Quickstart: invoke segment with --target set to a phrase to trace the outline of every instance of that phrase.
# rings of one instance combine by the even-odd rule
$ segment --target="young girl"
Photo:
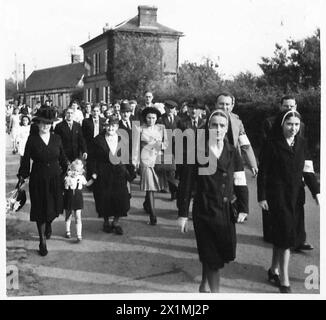
[[[76,226],[77,234],[77,242],[80,242],[82,239],[82,228],[81,211],[83,208],[83,202],[82,189],[83,185],[87,186],[91,185],[93,181],[91,179],[88,183],[83,175],[84,171],[82,160],[76,159],[70,165],[66,176],[64,180],[65,185],[64,196],[64,208],[66,212],[66,238],[71,238],[70,228],[72,212],[74,211],[75,215]]]

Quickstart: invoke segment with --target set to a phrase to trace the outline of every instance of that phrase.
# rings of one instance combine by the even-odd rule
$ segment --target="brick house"
[[[72,55],[72,63],[60,66],[37,70],[33,71],[26,81],[26,104],[32,107],[35,105],[38,100],[42,103],[49,98],[53,101],[53,105],[57,107],[60,112],[69,105],[72,96],[77,92],[82,90],[84,84],[83,81],[85,71],[83,62],[80,62],[80,57],[77,55]]]
[[[103,33],[96,37],[81,45],[84,52],[85,69],[84,86],[84,100],[88,102],[99,102],[101,101],[110,102],[111,89],[110,86],[111,81],[114,77],[113,71],[109,67],[114,65],[114,57],[121,38],[120,35],[153,37],[158,40],[162,52],[161,71],[165,79],[175,79],[178,71],[179,38],[184,35],[180,32],[162,25],[157,22],[157,8],[152,6],[138,6],[138,15],[112,28],[103,28]]]

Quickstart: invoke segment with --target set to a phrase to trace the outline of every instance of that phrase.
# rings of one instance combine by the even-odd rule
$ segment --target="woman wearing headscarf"
[[[40,240],[39,249],[39,254],[44,257],[48,252],[46,243],[46,239],[50,239],[52,231],[51,224],[56,217],[63,212],[63,174],[66,170],[68,165],[68,161],[64,153],[62,142],[60,136],[50,132],[51,126],[56,119],[56,110],[52,107],[40,107],[32,121],[35,123],[35,128],[29,136],[26,144],[24,153],[18,173],[19,183],[22,184],[25,179],[29,177],[29,190],[31,206],[30,213],[30,220],[36,222]],[[30,160],[34,161],[30,171]]]
[[[258,200],[259,204],[264,210],[268,210],[271,216],[272,224],[272,232],[273,254],[271,266],[268,272],[268,279],[279,287],[281,293],[291,293],[291,288],[289,278],[289,272],[290,248],[298,246],[297,227],[299,210],[304,200],[302,193],[302,178],[310,190],[318,205],[319,202],[319,187],[314,173],[313,164],[309,154],[306,142],[298,133],[300,129],[301,117],[297,111],[290,110],[282,112],[278,117],[274,123],[271,135],[264,145],[260,157],[260,162],[257,182],[258,192]]]
[[[202,265],[202,278],[199,290],[201,292],[219,292],[219,281],[220,279],[219,270],[224,267],[224,264],[234,260],[236,255],[236,243],[235,222],[242,222],[247,218],[248,212],[248,192],[245,175],[241,158],[235,147],[229,144],[225,138],[228,126],[228,117],[224,111],[220,110],[216,110],[210,116],[206,124],[205,139],[198,135],[197,139],[203,139],[204,143],[197,143],[196,157],[197,155],[196,173],[193,177],[197,183],[194,200],[193,209],[193,222],[199,256],[200,261]],[[187,231],[187,217],[179,216],[178,221],[182,232]],[[205,162],[200,160],[204,151],[209,160]],[[232,209],[237,207],[238,214],[237,216]],[[202,145],[203,149],[198,148]]]

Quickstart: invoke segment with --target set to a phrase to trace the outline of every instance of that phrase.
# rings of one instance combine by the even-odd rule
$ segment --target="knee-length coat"
[[[272,243],[277,247],[286,249],[292,247],[296,247],[302,239],[298,239],[297,226],[304,201],[304,194],[302,186],[303,177],[314,198],[319,191],[319,186],[313,171],[312,161],[309,155],[307,145],[305,139],[298,135],[295,138],[294,146],[290,147],[283,135],[272,137],[264,144],[260,157],[260,162],[257,182],[258,202],[266,200],[268,204],[272,222]]]
[[[93,191],[97,214],[98,212],[99,217],[103,217],[118,216],[116,217],[126,216],[128,211],[130,208],[130,197],[127,185],[127,181],[130,181],[134,178],[133,173],[133,167],[128,164],[119,163],[117,164],[112,163],[110,157],[114,157],[105,138],[105,134],[100,134],[94,138],[93,149],[93,156],[90,163],[91,174],[97,174],[97,177],[94,183]],[[118,149],[115,156],[120,157],[121,155],[121,149]]]
[[[230,205],[236,196],[236,202],[239,212],[248,213],[248,193],[242,161],[239,152],[225,140],[223,150],[219,158],[214,156],[210,157],[210,161],[215,161],[216,167],[216,171],[203,175],[198,171],[206,166],[196,163],[196,173],[191,177],[197,181],[196,193],[194,198],[193,211],[193,220],[199,257],[201,262],[207,264],[212,269],[218,269],[223,267],[225,263],[229,262],[235,259],[236,251],[236,240],[235,223],[232,216]],[[179,212],[179,217],[183,214]]]
[[[63,175],[67,169],[68,161],[65,155],[61,139],[58,135],[51,133],[48,145],[47,146],[37,132],[29,135],[25,148],[24,155],[17,175],[25,178],[30,177],[29,184],[29,190],[31,203],[30,216],[30,221],[43,222],[50,222],[63,212]],[[32,168],[30,172],[30,160],[33,160]]]

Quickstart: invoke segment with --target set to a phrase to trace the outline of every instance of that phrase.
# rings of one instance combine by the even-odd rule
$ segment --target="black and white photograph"
[[[6,274],[1,290],[4,299],[113,299],[172,299],[226,299],[321,299],[322,255],[323,241],[321,173],[322,133],[321,123],[323,43],[322,13],[326,8],[323,0],[207,0],[197,1],[175,0],[98,0],[40,1],[4,0],[0,3],[2,38],[2,103],[3,131],[1,145],[3,166],[1,265]],[[115,314],[133,315],[133,309],[124,304]],[[196,311],[184,308],[176,312],[188,314]],[[146,318],[154,310],[144,309]],[[208,305],[197,312],[204,314]]]

